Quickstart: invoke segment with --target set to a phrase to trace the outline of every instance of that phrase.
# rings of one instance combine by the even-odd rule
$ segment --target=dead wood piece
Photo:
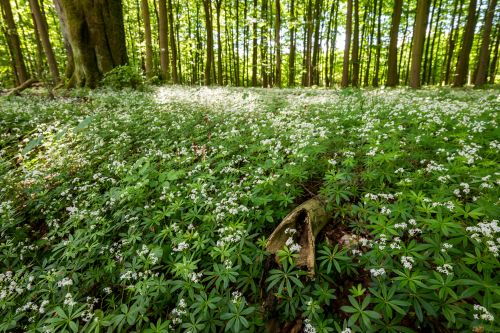
[[[17,87],[10,90],[7,94],[7,96],[17,95],[24,90],[30,87],[36,83],[39,82],[35,79],[31,78],[24,82],[20,85]]]
[[[275,254],[285,246],[288,239],[293,236],[289,231],[291,228],[297,230],[295,236],[300,247],[296,261],[297,266],[307,266],[310,277],[314,275],[315,255],[315,241],[316,237],[326,224],[329,217],[326,211],[324,198],[319,197],[315,197],[303,203],[287,215],[270,236],[266,246],[268,252]]]

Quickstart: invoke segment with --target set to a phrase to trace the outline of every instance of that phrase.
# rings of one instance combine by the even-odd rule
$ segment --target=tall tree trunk
[[[235,71],[234,69],[235,84],[236,86],[240,86],[240,73],[239,52],[239,1],[241,0],[235,0],[234,6],[235,8],[235,16],[234,16],[236,21],[234,35],[233,34],[233,39],[235,43],[234,52],[233,50],[234,56],[234,65]]]
[[[419,0],[417,4],[417,11],[414,28],[414,32],[411,51],[412,52],[411,59],[411,69],[409,77],[410,87],[415,88],[420,88],[421,84],[420,77],[420,73],[426,29],[429,11],[429,0]]]
[[[322,14],[322,0],[316,0],[315,4],[314,13],[314,41],[313,45],[312,66],[312,73],[311,84],[319,85],[319,62],[321,41],[320,39],[321,23],[323,15]]]
[[[382,44],[381,25],[382,8],[383,4],[383,0],[379,0],[378,13],[377,18],[378,16],[377,31],[377,47],[375,61],[375,73],[373,79],[372,84],[374,87],[378,87],[379,83],[379,77],[380,61]]]
[[[498,23],[496,29],[496,40],[493,53],[493,57],[489,68],[489,83],[494,85],[495,81],[496,73],[498,62],[499,55],[500,37],[500,23]]]
[[[222,44],[221,39],[220,18],[220,14],[221,10],[222,0],[216,0],[216,13],[217,35],[217,41],[218,45],[217,52],[217,60],[218,58],[217,64],[218,70],[217,74],[217,78],[218,84],[222,86],[223,84],[222,57]]]
[[[170,74],[169,51],[168,24],[168,20],[166,0],[158,0],[159,14],[159,33],[160,55],[160,63],[162,75],[162,80],[166,81],[170,80]]]
[[[266,28],[268,24],[267,20],[268,8],[268,0],[262,0],[262,19],[263,25],[261,29],[261,71],[262,81],[263,87],[268,87],[268,72],[267,49],[267,33]]]
[[[449,77],[450,71],[454,50],[455,45],[455,41],[454,37],[456,28],[455,27],[455,23],[457,12],[458,4],[459,0],[455,0],[453,9],[452,14],[452,18],[450,26],[451,30],[449,34],[447,51],[445,54],[445,61],[444,59],[445,67],[444,80],[445,84],[449,84]],[[460,18],[463,2],[465,0],[460,0],[460,11],[458,15]],[[443,78],[440,79],[443,81]]]
[[[352,0],[347,0],[347,10],[346,27],[345,44],[344,48],[343,69],[341,86],[346,88],[349,84],[349,56],[351,39],[352,31],[351,33],[352,27]]]
[[[485,17],[485,20],[482,33],[482,40],[479,55],[478,67],[476,76],[475,85],[477,88],[483,85],[487,82],[487,78],[490,52],[489,52],[491,29],[492,31],[492,23],[496,5],[498,0],[490,0]]]
[[[398,34],[400,22],[402,11],[403,0],[395,0],[393,10],[391,27],[390,34],[390,42],[388,56],[388,63],[387,86],[396,86],[399,80],[398,77],[397,55],[398,49],[397,51]]]
[[[468,11],[467,20],[464,32],[462,39],[462,46],[458,57],[458,61],[456,70],[456,74],[453,85],[456,87],[460,87],[466,84],[469,64],[469,60],[470,54],[472,47],[474,35],[474,31],[476,22],[476,10],[477,0],[470,0]]]
[[[275,44],[276,52],[275,50],[276,56],[276,74],[275,85],[281,88],[282,84],[281,79],[281,53],[280,38],[281,16],[281,7],[280,0],[275,0],[276,9],[275,18]]]
[[[332,42],[332,49],[330,59],[330,74],[329,72],[330,80],[330,84],[333,85],[335,80],[336,58],[335,52],[336,50],[336,43],[338,31],[338,16],[339,0],[334,0],[335,2],[335,7],[334,26],[334,30]]]
[[[174,84],[175,84],[179,83],[177,65],[177,51],[175,34],[174,30],[173,13],[172,1],[168,0],[168,21],[170,41],[171,58],[172,76],[172,80]]]
[[[334,3],[332,3],[329,16],[327,30],[326,42],[325,61],[325,83],[326,87],[330,87],[331,82],[330,79],[329,73],[330,69],[329,67],[330,55],[330,42],[332,26],[334,14]],[[334,45],[333,48],[335,47]]]
[[[249,34],[248,13],[248,0],[244,0],[244,22],[247,22],[244,26],[244,50],[243,71],[243,84],[244,86],[248,86],[248,72],[249,50]]]
[[[257,0],[253,0],[253,17],[252,38],[252,86],[255,87],[257,86],[257,66],[258,50],[257,37],[258,33],[257,28]]]
[[[359,83],[358,81],[359,79],[360,62],[359,55],[359,0],[354,0],[354,32],[353,36],[352,59],[352,86],[357,87]]]
[[[398,69],[398,78],[397,80],[398,84],[402,77],[401,72],[402,74],[402,67],[404,63],[405,58],[404,55],[406,44],[408,31],[409,25],[409,10],[407,10],[405,14],[405,26],[404,31],[402,44],[400,50]]]
[[[288,86],[292,88],[295,84],[295,66],[296,48],[295,33],[296,35],[295,20],[295,1],[291,0],[290,9],[290,48],[289,59],[288,66],[289,64],[288,77]]]
[[[434,21],[434,15],[436,7],[436,4],[437,0],[433,0],[432,5],[432,12],[431,10],[429,29],[427,34],[426,37],[425,45],[424,58],[422,76],[422,83],[424,84],[426,83],[427,73],[428,71],[429,53],[431,41],[431,35],[433,31]],[[429,56],[432,57],[432,54]]]
[[[98,81],[102,76],[113,68],[127,63],[127,55],[122,8],[121,0],[98,1],[86,0],[61,0],[62,8],[68,21],[69,39],[73,50],[75,69],[68,85],[73,86],[83,86],[92,88],[96,86]]]
[[[69,41],[69,30],[66,17],[62,8],[61,4],[61,0],[54,0],[54,7],[57,13],[59,19],[59,23],[61,31],[63,37],[63,41],[66,52],[66,66],[65,70],[64,77],[69,80],[72,76],[74,71],[74,62],[73,51],[71,45]]]
[[[312,86],[312,46],[313,26],[314,28],[313,19],[313,0],[308,0],[307,4],[306,19],[306,26],[305,24],[306,32],[305,57],[305,75],[304,86]]]
[[[440,35],[439,31],[441,15],[442,10],[441,6],[442,4],[442,0],[439,0],[439,2],[437,8],[437,15],[436,22],[434,26],[434,31],[431,44],[430,50],[430,54],[428,62],[428,68],[426,72],[424,69],[424,76],[427,72],[426,76],[425,81],[428,85],[432,83],[431,80],[433,76],[433,59],[438,57],[434,52],[436,37]],[[439,52],[439,48],[437,52],[438,54]]]
[[[375,28],[375,22],[377,10],[378,1],[374,0],[374,6],[372,19],[371,24],[371,28],[369,40],[368,56],[366,69],[365,70],[364,80],[363,85],[368,87],[369,83],[369,78],[371,63],[372,53],[373,43]]]
[[[48,33],[48,26],[45,17],[42,15],[38,1],[39,0],[29,0],[31,9],[35,22],[39,37],[45,53],[53,81],[55,82],[59,81],[59,72],[57,64],[53,50]]]
[[[213,34],[212,19],[211,4],[211,0],[203,0],[204,9],[205,13],[205,25],[207,32],[207,51],[205,71],[205,84],[210,85],[212,81],[212,75],[213,57],[214,59],[213,52]]]
[[[3,26],[3,31],[6,38],[13,65],[15,84],[19,85],[28,80],[28,75],[22,52],[21,47],[19,36],[17,32],[17,28],[13,17],[12,10],[10,3],[10,0],[0,0],[0,4],[2,12],[2,16],[4,20],[6,26]]]
[[[153,53],[152,44],[151,29],[150,16],[148,0],[141,0],[141,11],[145,34],[146,50],[145,64],[146,74],[147,79],[153,77]]]

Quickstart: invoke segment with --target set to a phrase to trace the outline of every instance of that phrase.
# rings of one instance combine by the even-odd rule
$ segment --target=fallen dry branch
[[[24,82],[20,85],[17,87],[10,90],[7,94],[7,96],[17,95],[24,90],[32,86],[36,83],[39,82],[35,79],[31,78]]]

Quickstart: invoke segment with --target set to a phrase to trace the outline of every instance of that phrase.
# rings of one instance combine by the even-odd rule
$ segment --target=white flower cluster
[[[478,320],[479,319],[492,322],[494,321],[494,317],[485,307],[476,304],[475,306],[474,304],[474,311],[479,313],[474,314],[474,319]]]
[[[341,333],[351,333],[352,332],[350,328],[347,328],[343,330],[342,329]]]
[[[441,247],[441,251],[442,253],[446,253],[449,249],[453,248],[453,245],[452,245],[448,243],[443,243]]]
[[[242,296],[242,293],[238,291],[233,291],[232,293],[232,297],[231,301],[234,303],[238,303]]]
[[[75,303],[77,302],[75,302],[71,293],[67,293],[65,296],[64,305],[67,305],[71,307],[77,304]]]
[[[15,281],[13,272],[12,271],[8,271],[4,273],[0,273],[0,300],[2,300],[15,293],[20,294],[21,294],[26,290],[20,286],[17,281]]]
[[[452,273],[453,268],[451,264],[444,264],[444,265],[436,267],[436,271],[443,274],[448,275]]]
[[[194,283],[198,283],[201,278],[203,277],[203,273],[190,272],[188,276],[189,280],[193,282]]]
[[[285,243],[291,252],[296,253],[300,252],[301,250],[301,246],[297,243],[295,242],[294,237],[294,236],[297,232],[297,230],[293,228],[288,228],[285,230],[285,234],[289,235],[289,237]]]
[[[491,222],[485,221],[480,223],[476,226],[467,227],[466,231],[474,233],[469,237],[480,243],[484,242],[487,246],[488,250],[496,257],[500,256],[499,255],[500,243],[500,227],[498,224],[499,220],[492,220]]]
[[[413,267],[413,265],[415,262],[414,258],[409,256],[402,256],[401,258],[401,262],[403,266],[409,270],[411,270]]]
[[[57,286],[60,288],[73,285],[73,283],[72,279],[66,277],[61,280],[57,282]]]
[[[312,324],[310,320],[310,319],[306,318],[304,322],[304,333],[316,333],[316,329],[315,328]]]
[[[182,323],[182,316],[186,315],[187,314],[187,310],[186,309],[187,305],[184,299],[182,298],[181,298],[176,308],[175,308],[171,311],[172,319],[172,323],[175,325]]]
[[[379,199],[383,199],[389,201],[395,200],[395,199],[403,193],[400,192],[398,192],[393,194],[389,193],[377,193],[379,194],[367,193],[365,194],[365,198],[367,198],[374,201]]]
[[[189,248],[189,244],[187,242],[183,241],[184,242],[181,242],[175,246],[174,247],[172,250],[175,252],[181,252]]]
[[[384,268],[381,268],[377,269],[370,269],[370,272],[372,276],[376,277],[380,276],[384,276],[386,273],[385,269]]]
[[[229,226],[227,227],[222,227],[217,230],[218,233],[221,238],[216,243],[217,247],[222,247],[226,245],[227,244],[231,244],[238,243],[241,239],[247,235],[247,234],[246,230],[244,230],[232,227],[233,226]]]

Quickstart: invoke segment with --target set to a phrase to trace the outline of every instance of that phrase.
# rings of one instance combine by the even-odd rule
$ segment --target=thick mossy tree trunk
[[[68,34],[73,53],[74,71],[68,85],[73,86],[94,88],[102,76],[115,67],[127,64],[127,57],[121,0],[61,0],[62,9],[67,20]]]

